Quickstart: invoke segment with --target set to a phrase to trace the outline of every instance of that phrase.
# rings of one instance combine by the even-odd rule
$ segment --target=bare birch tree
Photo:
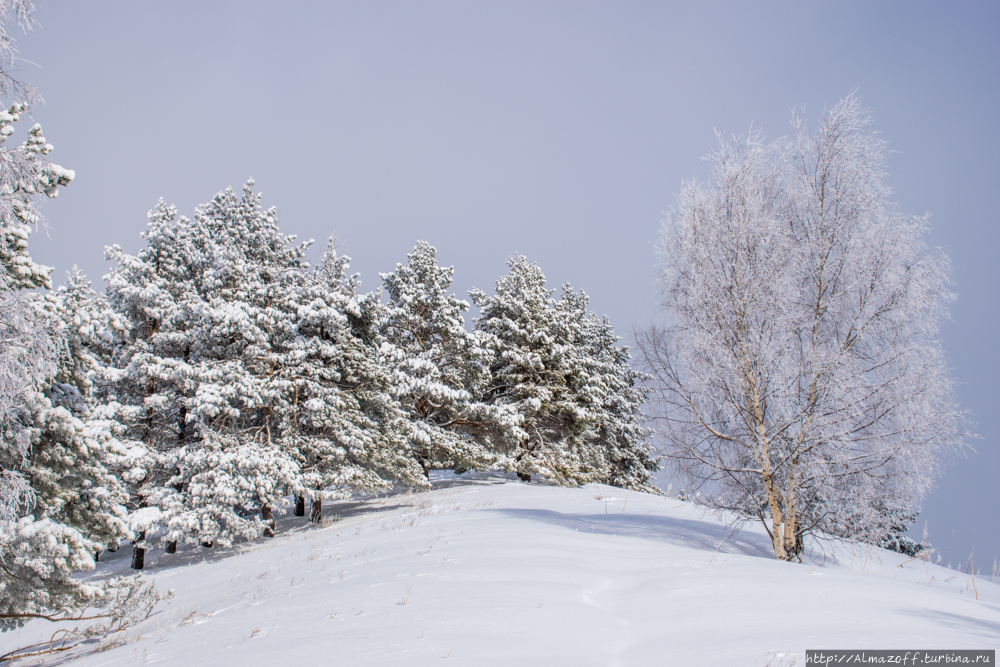
[[[667,462],[701,489],[703,502],[762,522],[771,537],[776,559],[799,560],[805,534],[825,533],[878,543],[891,529],[894,519],[917,509],[938,473],[942,454],[962,447],[968,436],[965,416],[959,409],[936,332],[951,299],[948,257],[923,242],[928,219],[901,215],[889,200],[890,189],[884,182],[885,145],[869,128],[869,117],[852,95],[827,112],[817,132],[810,132],[801,118],[793,118],[794,134],[767,145],[759,133],[721,142],[709,159],[715,164],[711,184],[686,183],[660,234],[660,305],[672,325],[638,333],[645,369],[654,376]]]

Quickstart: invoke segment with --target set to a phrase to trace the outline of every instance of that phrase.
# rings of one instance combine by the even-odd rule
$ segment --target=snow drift
[[[437,476],[434,490],[341,501],[325,505],[322,525],[308,525],[303,518],[281,516],[278,537],[223,549],[180,548],[178,554],[150,553],[147,576],[176,595],[140,626],[47,660],[46,664],[103,665],[155,664],[320,665],[458,664],[463,665],[555,664],[606,665],[803,665],[805,649],[876,648],[994,648],[1000,640],[1000,586],[882,549],[839,542],[811,543],[801,565],[774,560],[766,533],[754,525],[734,533],[721,517],[676,499],[597,485],[568,488],[523,483],[498,476]],[[54,627],[36,622],[0,637],[0,653],[50,636]],[[128,549],[104,556],[94,577],[128,573]]]

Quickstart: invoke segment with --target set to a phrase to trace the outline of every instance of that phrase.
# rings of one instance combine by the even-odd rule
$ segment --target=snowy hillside
[[[280,518],[277,538],[227,549],[189,548],[169,557],[158,550],[147,556],[147,574],[176,596],[115,645],[88,645],[68,656],[50,657],[45,664],[104,665],[155,664],[192,665],[514,665],[803,665],[805,648],[993,648],[1000,644],[1000,585],[875,548],[828,544],[825,555],[813,547],[802,565],[774,561],[766,534],[754,525],[732,536],[721,520],[681,501],[602,486],[562,488],[485,476],[477,479],[442,477],[433,491],[327,504],[322,528],[288,515]],[[36,622],[0,637],[0,653],[50,636],[54,627]],[[97,576],[128,572],[129,548],[103,557]]]

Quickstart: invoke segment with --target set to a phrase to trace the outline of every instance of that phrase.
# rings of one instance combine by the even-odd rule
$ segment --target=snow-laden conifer
[[[388,300],[385,306],[383,335],[394,348],[391,384],[392,390],[406,411],[411,424],[409,439],[411,451],[427,475],[431,469],[491,470],[503,455],[506,442],[521,440],[525,436],[519,425],[521,418],[513,405],[483,402],[479,398],[489,384],[492,355],[489,336],[482,331],[467,331],[464,318],[470,304],[448,292],[453,280],[454,268],[438,266],[435,247],[420,241],[410,254],[406,265],[397,264],[395,271],[381,274]]]
[[[296,338],[288,343],[281,374],[290,402],[288,441],[302,472],[302,482],[314,501],[313,520],[318,520],[321,500],[342,497],[356,491],[371,491],[390,488],[394,484],[423,485],[421,470],[409,451],[409,421],[392,390],[391,365],[397,362],[398,349],[383,344],[379,334],[382,310],[377,293],[358,294],[359,277],[348,275],[350,258],[337,252],[332,240],[321,262],[300,286],[296,296]]]
[[[0,463],[5,468],[17,467],[32,483],[33,499],[17,522],[5,526],[5,538],[11,541],[5,569],[0,574],[0,615],[9,614],[9,623],[18,624],[25,618],[19,614],[46,614],[100,603],[106,587],[86,584],[73,576],[76,571],[93,569],[99,551],[116,548],[128,535],[125,486],[111,473],[120,450],[113,425],[99,412],[94,380],[100,369],[100,349],[106,345],[114,318],[80,273],[70,273],[68,283],[55,293],[27,295],[35,315],[62,344],[56,372],[38,388],[25,394],[17,419],[29,441],[29,452],[19,462],[6,456]]]
[[[93,568],[93,552],[120,537],[120,516],[115,516],[115,486],[91,452],[102,447],[80,418],[87,413],[82,401],[60,402],[59,383],[51,380],[62,362],[70,363],[59,333],[58,316],[38,309],[40,296],[28,293],[26,289],[51,287],[50,268],[33,262],[27,245],[31,231],[43,221],[38,209],[41,196],[55,197],[74,175],[47,158],[52,151],[37,124],[28,131],[26,140],[14,148],[7,144],[28,107],[22,100],[0,112],[0,562],[0,629],[20,625],[28,613],[49,613],[91,602],[102,595],[100,586],[88,586],[72,577],[75,571]],[[12,78],[9,68],[16,51],[4,27],[0,25],[0,94],[37,98],[32,89]],[[14,19],[30,27],[31,3],[2,1],[0,13],[4,21]]]
[[[54,370],[55,347],[50,334],[26,304],[20,290],[51,287],[51,268],[38,264],[31,258],[28,248],[30,233],[43,221],[38,209],[40,196],[57,197],[59,186],[66,186],[73,178],[75,173],[52,162],[48,157],[54,148],[45,139],[38,124],[29,129],[27,139],[18,146],[8,146],[7,142],[15,132],[14,124],[29,110],[24,102],[16,102],[0,114],[0,430],[5,433],[5,445],[15,457],[26,454],[28,442],[14,415],[23,403],[25,392],[34,391]],[[17,512],[17,507],[30,500],[30,487],[16,467],[5,466],[0,475],[0,518],[11,519]],[[30,26],[30,3],[0,2],[0,16],[8,20],[14,17]],[[0,67],[0,91],[30,93],[30,89],[12,78],[5,61]],[[17,53],[4,29],[0,25],[0,53],[9,57]]]
[[[51,287],[51,268],[35,263],[28,252],[28,241],[31,233],[42,221],[36,199],[41,195],[55,198],[58,194],[58,186],[64,186],[73,180],[75,173],[54,163],[47,156],[54,150],[42,134],[41,126],[36,124],[29,129],[27,139],[19,146],[9,147],[4,144],[15,132],[14,123],[27,113],[29,107],[23,103],[16,103],[0,113],[0,261],[13,287],[22,288]]]
[[[50,268],[34,263],[27,248],[31,230],[43,222],[37,205],[42,195],[54,198],[75,174],[49,161],[52,150],[37,124],[29,130],[27,140],[13,149],[5,144],[14,133],[14,124],[29,110],[26,103],[40,99],[34,89],[10,76],[17,52],[4,24],[13,20],[30,29],[33,6],[29,0],[0,0],[0,96],[19,100],[0,113],[0,630],[15,628],[33,616],[59,620],[74,616],[87,606],[106,617],[125,618],[140,606],[148,612],[160,597],[140,580],[119,578],[95,584],[83,581],[74,575],[93,568],[99,550],[117,545],[126,534],[123,487],[107,469],[118,448],[111,425],[98,412],[93,377],[101,363],[94,343],[107,335],[107,310],[79,274],[71,274],[68,285],[55,294],[26,290],[51,287]],[[126,600],[123,609],[110,609]]]
[[[580,309],[581,323],[577,346],[578,353],[584,356],[590,378],[588,389],[592,396],[596,418],[590,434],[594,441],[593,445],[603,457],[601,479],[602,483],[645,492],[660,493],[651,482],[650,477],[659,467],[655,450],[650,441],[652,429],[643,426],[641,409],[649,390],[643,383],[648,377],[632,368],[630,348],[618,344],[620,339],[608,317],[600,317],[587,309],[585,297]]]
[[[491,337],[495,352],[491,365],[492,378],[482,397],[489,404],[513,407],[522,418],[523,438],[509,443],[504,454],[509,460],[507,467],[526,480],[533,472],[564,483],[586,483],[600,478],[601,457],[590,445],[586,433],[596,420],[595,400],[584,391],[590,379],[586,364],[576,348],[581,326],[577,303],[571,300],[555,301],[541,269],[518,254],[508,261],[509,273],[497,279],[492,297],[479,289],[469,292],[481,312],[475,328]]]
[[[279,350],[295,333],[293,296],[304,271],[303,247],[279,232],[274,208],[263,211],[249,181],[241,196],[228,189],[197,209],[193,220],[182,217],[162,202],[151,212],[146,247],[133,257],[115,245],[108,256],[118,262],[108,277],[108,300],[127,323],[123,343],[115,353],[111,404],[119,421],[127,427],[130,444],[122,477],[130,483],[135,512],[131,520],[140,550],[150,543],[174,544],[178,541],[228,544],[236,535],[255,536],[271,530],[266,518],[289,488],[298,485],[298,468],[280,438],[284,397],[276,372],[282,361]],[[264,509],[265,519],[242,510]]]
[[[28,429],[32,448],[24,466],[35,492],[34,515],[47,517],[76,529],[99,550],[117,547],[127,536],[126,514],[127,490],[111,471],[123,450],[116,436],[118,425],[103,414],[100,380],[104,362],[121,324],[101,296],[95,293],[84,275],[74,268],[67,276],[67,283],[54,293],[33,295],[32,304],[39,316],[56,332],[63,347],[56,373],[25,407],[21,421]]]

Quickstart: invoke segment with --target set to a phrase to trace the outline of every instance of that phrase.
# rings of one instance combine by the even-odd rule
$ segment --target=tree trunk
[[[519,479],[523,482],[530,482],[531,480],[531,473],[526,473],[518,472],[517,474]]]
[[[131,564],[131,568],[135,570],[144,570],[144,561],[145,549],[137,545],[145,538],[145,531],[141,531],[137,536],[137,540],[134,543],[133,554]]]
[[[777,495],[779,492],[769,474],[764,474],[764,484],[771,513],[771,528],[769,531],[772,541],[772,545],[776,559],[783,560],[788,560],[787,554],[784,547],[784,538],[782,528],[783,522],[783,518],[779,502]]]
[[[95,563],[99,562],[99,556],[101,552],[100,550],[95,550],[94,557],[94,559]]]
[[[212,548],[215,542],[211,541],[204,541],[200,543],[202,544],[201,545],[206,548]]]
[[[182,404],[178,413],[178,431],[177,442],[178,446],[182,446],[186,439],[186,434],[187,430],[186,421],[187,407]],[[177,549],[177,540],[172,540],[167,543],[165,550],[165,554],[175,554]],[[172,486],[178,493],[182,493],[184,489],[184,483],[179,483]],[[185,361],[189,361],[190,346],[186,346],[184,355]],[[181,472],[178,468],[175,474],[180,476]]]
[[[297,495],[295,498],[295,505],[294,516],[305,516],[305,501],[303,496]]]
[[[798,545],[801,541],[798,534],[796,518],[793,510],[786,507],[784,542],[785,559],[790,561],[795,560],[802,561],[798,550]]]
[[[764,485],[771,514],[771,527],[769,531],[775,556],[778,560],[789,560],[784,545],[784,537],[782,529],[783,521],[787,522],[788,517],[783,517],[781,505],[781,492],[777,485],[774,481],[769,453],[770,440],[767,436],[767,430],[764,418],[764,412],[756,377],[751,369],[747,368],[745,376],[749,386],[748,398],[756,426],[756,452],[762,471],[762,480]]]
[[[790,461],[788,477],[788,490],[785,496],[785,531],[784,544],[786,555],[786,560],[801,562],[802,542],[795,507],[795,496],[798,484],[798,464],[799,458],[797,454]]]
[[[794,557],[796,562],[801,563],[802,561],[802,554],[804,550],[804,544],[802,534],[797,531],[794,538],[794,544],[792,552],[791,552]]]
[[[274,537],[275,531],[275,521],[270,506],[265,504],[261,509],[261,518],[264,525],[262,533],[263,537]]]
[[[317,497],[312,500],[311,504],[309,520],[312,523],[321,523],[322,517],[322,499]]]

